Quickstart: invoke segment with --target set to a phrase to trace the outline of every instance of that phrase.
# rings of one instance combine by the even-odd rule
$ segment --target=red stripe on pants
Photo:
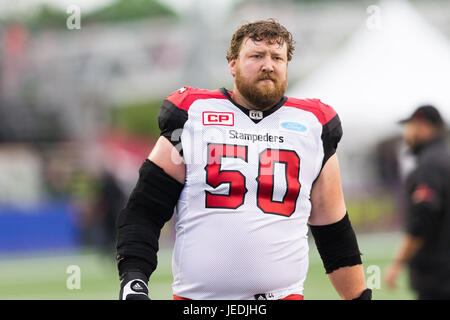
[[[293,294],[289,295],[284,298],[280,299],[281,300],[303,300],[303,295],[297,294]]]
[[[178,295],[173,295],[173,300],[193,300],[191,299],[185,298],[177,296]]]
[[[289,295],[284,298],[280,299],[281,300],[303,300],[303,295],[297,294],[293,294]],[[173,295],[173,299],[176,300],[192,300],[187,298],[176,296],[178,295]]]

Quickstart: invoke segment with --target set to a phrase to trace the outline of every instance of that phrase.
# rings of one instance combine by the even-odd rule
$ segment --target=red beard
[[[280,101],[283,97],[285,93],[287,85],[287,81],[285,80],[281,82],[269,73],[264,73],[260,74],[256,81],[252,82],[245,81],[240,72],[239,68],[236,68],[235,83],[237,88],[243,97],[249,102],[256,108],[260,110],[266,109],[273,106]],[[263,86],[259,85],[261,80],[269,79],[272,80],[273,86],[269,83]]]

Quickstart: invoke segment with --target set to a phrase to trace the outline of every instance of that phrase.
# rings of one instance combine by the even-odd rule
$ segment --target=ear
[[[236,73],[235,71],[236,63],[236,59],[233,59],[229,61],[228,64],[229,69],[230,73],[234,78]]]

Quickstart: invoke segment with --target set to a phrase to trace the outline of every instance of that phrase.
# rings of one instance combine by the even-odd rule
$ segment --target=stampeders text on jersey
[[[255,142],[261,141],[278,143],[282,143],[284,142],[284,138],[285,137],[281,136],[272,135],[268,133],[264,134],[259,134],[249,133],[239,132],[235,130],[229,130],[229,138],[232,139],[238,139]]]

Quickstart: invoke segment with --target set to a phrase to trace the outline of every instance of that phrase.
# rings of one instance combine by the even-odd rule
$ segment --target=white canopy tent
[[[345,47],[314,73],[299,84],[289,90],[288,95],[296,97],[319,98],[337,111],[343,124],[344,136],[340,148],[343,158],[343,174],[347,176],[347,180],[363,180],[371,175],[370,168],[366,163],[368,154],[377,142],[401,131],[396,121],[408,117],[419,104],[433,104],[439,109],[446,120],[450,119],[450,45],[447,39],[425,21],[411,4],[405,1],[390,1],[381,2],[378,6],[379,27],[372,28],[365,22]],[[368,14],[368,19],[374,18]]]

